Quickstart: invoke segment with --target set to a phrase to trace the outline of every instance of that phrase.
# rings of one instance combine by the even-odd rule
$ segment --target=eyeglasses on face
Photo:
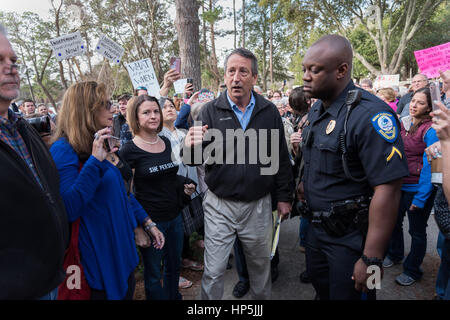
[[[23,74],[26,70],[26,65],[22,64],[12,63],[14,64],[8,64],[4,62],[0,62],[0,65],[4,71],[5,68],[8,70],[8,73],[12,73],[14,68],[15,69],[19,74]]]
[[[105,106],[106,110],[111,111],[112,105],[111,101],[109,99],[107,102],[106,100]]]

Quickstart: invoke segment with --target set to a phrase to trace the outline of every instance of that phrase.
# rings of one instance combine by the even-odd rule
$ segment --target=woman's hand
[[[151,246],[151,241],[148,235],[143,229],[141,226],[137,226],[134,231],[135,237],[135,244],[143,248],[147,248]]]
[[[441,156],[441,145],[440,141],[438,141],[436,142],[427,148],[425,150],[425,154],[426,152],[428,162],[430,162],[434,159]]]
[[[166,96],[170,88],[172,87],[173,83],[181,78],[181,75],[175,70],[177,69],[171,69],[167,71],[164,76],[163,86],[160,91],[161,96]],[[162,91],[163,94],[161,94]]]
[[[191,196],[195,191],[196,187],[195,185],[191,183],[192,184],[184,184],[184,193],[189,196]]]
[[[433,117],[432,120],[433,123],[432,126],[436,131],[438,137],[441,142],[450,140],[450,110],[445,107],[442,102],[436,102],[439,108],[439,109],[432,112],[429,114]]]
[[[302,137],[301,132],[295,132],[291,134],[290,138],[290,142],[292,145],[294,153],[297,154],[299,150],[299,144],[301,143],[302,139]]]
[[[108,155],[118,151],[118,147],[114,147],[109,153],[105,150],[104,146],[105,140],[106,139],[110,136],[111,132],[111,128],[107,127],[95,133],[94,138],[92,150],[92,154],[97,160],[101,161],[105,160]]]
[[[198,91],[194,93],[189,99],[187,103],[188,105],[192,106],[192,105],[198,98],[198,94],[199,96],[200,91]]]
[[[409,211],[415,211],[420,209],[422,209],[417,206],[413,204],[412,203],[409,209]]]
[[[155,225],[149,229],[146,229],[147,234],[152,238],[154,248],[158,249],[162,249],[165,243],[165,239],[163,234]],[[144,228],[145,230],[145,226],[144,224]]]

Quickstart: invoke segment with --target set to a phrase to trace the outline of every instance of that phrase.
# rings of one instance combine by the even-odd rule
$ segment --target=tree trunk
[[[236,11],[235,0],[233,0],[233,18],[234,24],[233,22],[234,30],[234,49],[236,49],[237,43],[237,33],[236,16]]]
[[[41,78],[40,80],[38,77],[37,81],[39,85],[42,89],[52,105],[55,109],[56,111],[56,103],[50,92],[48,90],[44,85]]]
[[[36,63],[35,66],[34,64],[36,75],[36,79],[39,85],[42,89],[47,97],[50,101],[52,105],[55,109],[56,111],[56,103],[54,99],[49,91],[43,83],[44,75],[49,61],[52,56],[52,52],[51,50],[49,54],[47,57],[46,61],[45,61],[40,74],[39,74]]]
[[[92,59],[92,53],[90,49],[90,42],[89,37],[87,33],[88,32],[83,32],[82,35],[86,42],[86,55],[89,69],[89,73],[92,74],[93,71],[91,59]]]
[[[152,1],[153,2],[147,1],[149,8],[150,19],[152,39],[152,49],[151,56],[154,57],[154,63],[153,63],[158,80],[158,82],[162,82],[164,78],[164,74],[161,66],[159,42],[157,30],[155,27],[155,18],[157,14],[158,6],[158,2]]]
[[[245,48],[245,27],[246,21],[245,4],[245,0],[242,0],[242,48]]]
[[[210,27],[211,50],[211,61],[210,59],[211,70],[213,74],[214,78],[214,88],[218,88],[220,84],[220,76],[217,64],[218,64],[215,47],[215,39],[214,22],[212,21],[211,20]],[[211,0],[209,2],[209,9],[212,13],[213,8],[213,4]]]
[[[29,70],[25,63],[25,57],[23,53],[23,49],[20,45],[19,48],[21,55],[22,60],[24,63],[26,67],[26,75],[28,84],[30,89],[30,93],[33,101],[37,101],[35,99],[34,92],[32,87],[30,78],[29,74]]]
[[[263,51],[262,49],[263,55],[262,75],[263,83],[263,91],[267,93],[267,44],[267,40],[266,23],[267,23],[265,11],[262,8],[261,12],[263,24],[263,40],[262,38],[263,46]]]
[[[203,67],[206,69],[208,66],[208,58],[207,41],[207,37],[206,22],[204,18],[202,21],[202,28],[203,44],[204,62]],[[204,2],[202,2],[202,14],[206,13],[205,12]]]
[[[273,31],[272,12],[272,5],[270,5],[270,16],[269,20],[270,24],[269,39],[270,42],[269,47],[269,58],[270,76],[270,80],[271,88],[272,90],[274,85],[273,80]]]
[[[55,22],[56,34],[58,38],[60,35],[60,12],[63,4],[62,0],[61,1],[58,8],[55,7],[53,1],[51,1],[52,6],[54,10],[55,16]],[[67,91],[68,87],[64,74],[64,69],[62,61],[58,61],[59,67],[59,72],[62,84]]]
[[[175,0],[176,10],[176,26],[178,37],[178,41],[180,52],[180,56],[182,64],[182,76],[185,78],[192,78],[193,82],[194,90],[199,90],[201,87],[200,53],[199,38],[199,27],[200,23],[198,14],[199,4],[197,0]]]
[[[33,90],[30,79],[29,72],[28,68],[27,67],[26,74],[27,80],[30,90],[31,97],[34,102],[36,102],[36,101]]]

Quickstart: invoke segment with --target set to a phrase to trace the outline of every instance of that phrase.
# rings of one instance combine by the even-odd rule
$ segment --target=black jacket
[[[272,193],[276,201],[290,202],[292,200],[293,182],[292,168],[284,135],[284,127],[278,111],[274,104],[254,92],[255,105],[245,132],[248,136],[245,140],[245,145],[235,137],[227,138],[227,129],[242,130],[240,123],[229,103],[225,92],[216,99],[208,103],[202,108],[199,118],[204,125],[208,124],[208,133],[214,135],[211,129],[219,130],[224,139],[212,139],[213,143],[204,142],[202,151],[216,149],[210,154],[209,160],[223,153],[223,164],[216,163],[205,164],[205,181],[211,191],[221,198],[248,202],[253,201]],[[227,148],[227,141],[231,141],[231,145],[234,145],[234,158],[232,162],[225,159],[231,154]],[[238,150],[244,150],[245,156],[245,162],[237,162],[238,158],[244,155]],[[271,137],[277,140],[273,152],[271,146]],[[262,173],[261,169],[274,172],[272,174]],[[256,129],[253,137],[250,129]],[[267,138],[266,142],[262,142],[262,137]],[[273,170],[267,170],[273,165]],[[208,134],[204,140],[209,139]],[[274,162],[278,162],[278,171],[277,166]],[[258,156],[261,152],[263,157]]]
[[[404,108],[412,99],[412,97],[413,93],[411,92],[406,94],[398,101],[396,113],[398,114],[401,114]]]
[[[8,145],[0,139],[0,199],[1,203],[0,218],[0,299],[31,299],[40,297],[48,293],[59,285],[64,279],[63,263],[64,253],[68,243],[68,222],[63,201],[59,193],[59,175],[50,153],[37,132],[22,117],[17,120],[17,127],[26,144],[42,184],[44,188],[40,187],[33,174],[24,160]]]

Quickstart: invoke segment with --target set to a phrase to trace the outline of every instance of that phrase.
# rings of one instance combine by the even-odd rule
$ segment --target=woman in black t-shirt
[[[147,95],[143,95],[136,98],[127,110],[127,121],[135,137],[121,148],[120,154],[134,170],[134,176],[135,196],[163,234],[166,241],[163,250],[158,250],[152,247],[146,248],[140,248],[144,264],[144,276],[146,296],[148,300],[173,299],[181,299],[181,295],[178,290],[181,258],[181,252],[183,244],[183,224],[180,212],[184,205],[190,201],[190,195],[195,191],[195,185],[192,180],[177,175],[178,165],[173,162],[172,151],[170,142],[167,138],[158,136],[163,124],[162,111],[156,98]],[[162,260],[164,267],[163,287],[160,281],[161,277],[160,270]]]

